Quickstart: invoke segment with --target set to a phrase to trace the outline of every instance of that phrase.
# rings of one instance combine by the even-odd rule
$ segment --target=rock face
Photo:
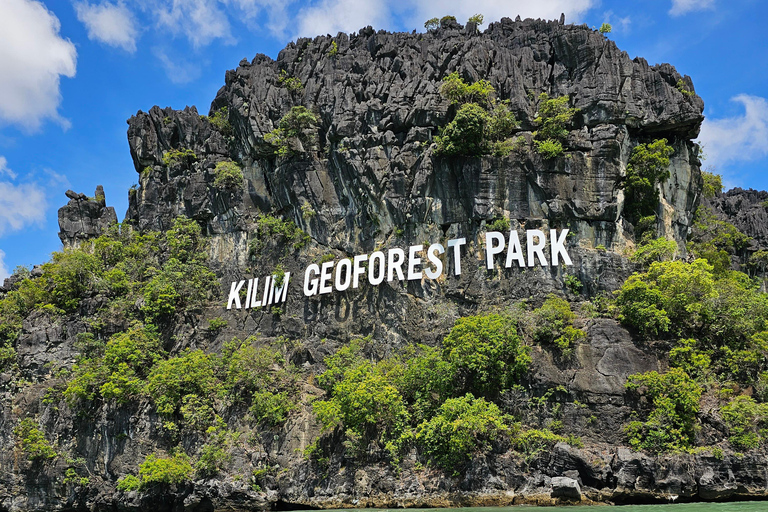
[[[108,227],[117,223],[117,217],[113,207],[107,207],[103,188],[100,184],[96,189],[94,197],[90,198],[84,194],[68,190],[65,195],[70,199],[68,204],[58,210],[58,219],[60,230],[59,236],[65,248],[77,246],[79,242],[91,238],[97,237],[104,233]]]
[[[473,232],[482,222],[504,216],[524,222],[571,227],[582,246],[621,249],[632,242],[621,216],[624,196],[617,185],[634,144],[665,136],[675,148],[670,178],[663,187],[658,229],[680,241],[685,239],[701,181],[693,138],[698,133],[704,103],[695,94],[683,94],[675,85],[681,83],[693,91],[692,82],[668,65],[650,66],[641,58],[632,60],[598,32],[555,22],[502,20],[481,33],[455,26],[424,34],[392,34],[367,28],[357,34],[299,40],[281,51],[276,62],[262,55],[226,74],[226,83],[212,104],[212,112],[226,107],[230,128],[222,132],[190,108],[180,111],[155,108],[129,119],[129,143],[141,186],[131,198],[127,219],[141,228],[163,229],[179,213],[202,221],[213,236],[246,230],[254,212],[272,210],[294,221],[320,244],[345,250],[368,249],[400,228],[410,240],[433,236],[438,232]],[[469,82],[487,78],[521,123],[521,134],[529,145],[540,92],[555,97],[567,95],[580,112],[568,139],[567,157],[545,161],[533,150],[498,158],[439,158],[433,154],[431,142],[456,109],[439,92],[442,78],[455,70]],[[263,138],[294,105],[306,105],[320,119],[312,134],[316,142],[297,158],[275,159]],[[232,194],[211,186],[215,162],[232,158],[243,165],[247,186],[243,194]],[[163,165],[163,154],[182,148],[194,150],[197,159]],[[287,88],[280,76],[300,79],[302,88]],[[301,214],[303,204],[317,214],[309,218]],[[329,56],[332,40],[339,51]]]
[[[768,250],[768,208],[766,204],[768,200],[768,192],[735,188],[708,200],[704,201],[721,220],[725,220],[733,224],[743,233],[751,237],[754,241],[752,250]]]
[[[374,32],[369,26],[356,34],[298,40],[281,51],[276,61],[260,54],[229,72],[206,117],[191,106],[181,111],[154,107],[129,119],[128,139],[140,186],[130,191],[126,222],[140,231],[168,229],[179,214],[196,220],[210,238],[210,264],[222,282],[222,299],[195,317],[181,318],[163,333],[170,354],[197,347],[213,353],[234,337],[296,340],[287,360],[319,374],[325,358],[354,336],[372,336],[371,359],[392,354],[413,343],[437,344],[460,316],[508,309],[520,299],[539,305],[549,293],[575,301],[617,288],[635,268],[624,256],[634,243],[633,226],[624,219],[624,195],[619,185],[633,147],[664,136],[673,148],[669,179],[660,189],[657,231],[684,245],[702,185],[695,143],[704,107],[691,82],[666,64],[654,66],[639,58],[632,60],[604,36],[582,25],[505,18],[482,32],[450,22],[427,34]],[[234,447],[230,466],[216,477],[141,493],[115,490],[117,477],[132,472],[154,448],[169,449],[172,439],[149,402],[98,406],[85,418],[42,400],[48,386],[62,385],[50,367],[72,368],[77,335],[88,330],[82,319],[40,313],[24,322],[18,344],[20,371],[33,385],[19,391],[6,378],[0,420],[0,510],[243,510],[298,507],[497,505],[522,503],[667,501],[672,494],[694,499],[764,496],[768,487],[765,459],[757,456],[714,458],[700,454],[651,458],[624,448],[623,428],[633,415],[624,390],[628,374],[665,369],[667,362],[611,319],[583,319],[585,337],[568,363],[535,346],[525,388],[504,395],[504,411],[542,429],[554,419],[552,409],[532,410],[530,398],[558,388],[559,420],[588,444],[584,449],[561,444],[529,461],[501,446],[488,456],[474,458],[461,477],[422,467],[413,456],[395,468],[374,458],[367,462],[334,457],[323,468],[301,456],[320,429],[307,403],[280,428],[253,430],[253,439]],[[378,248],[437,242],[459,237],[468,239],[461,276],[361,286],[358,290],[308,298],[294,284],[279,316],[263,309],[225,311],[221,306],[232,280],[269,275],[278,262],[299,281],[308,264],[370,252]],[[449,158],[436,155],[433,141],[457,110],[439,93],[442,79],[455,70],[469,82],[487,78],[520,122],[520,149],[505,156]],[[575,265],[485,270],[482,259],[486,225],[503,217],[516,229],[570,229],[566,244]],[[25,414],[37,414],[62,446],[82,455],[91,481],[87,487],[62,483],[65,461],[42,468],[15,455],[12,429]],[[532,147],[540,94],[566,97],[578,111],[561,157],[545,161]],[[98,188],[95,200],[69,192],[70,202],[58,212],[64,246],[99,235],[117,219]],[[264,138],[294,106],[306,106],[318,121],[281,157]],[[275,234],[265,234],[258,223],[268,214],[293,222],[311,237],[308,245],[295,248]],[[231,160],[243,168],[242,188],[217,181],[217,165]],[[258,486],[249,477],[261,465],[278,468]],[[82,317],[105,306],[96,296],[79,304]],[[243,410],[223,419],[234,429],[249,426]],[[227,326],[215,332],[205,327],[212,318],[225,318]],[[310,380],[302,384],[305,396],[322,393]]]

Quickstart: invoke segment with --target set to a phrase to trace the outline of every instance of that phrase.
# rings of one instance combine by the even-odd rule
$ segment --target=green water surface
[[[628,505],[609,507],[619,512],[768,512],[768,501],[753,501],[747,502],[666,504],[660,505]],[[528,505],[507,507],[479,507],[457,508],[407,509],[407,512],[519,512],[523,509],[541,508],[543,512],[598,512],[608,507],[598,506],[569,506],[547,507],[536,507]],[[403,512],[403,509],[366,509],[366,512]],[[350,509],[334,511],[327,510],[322,512],[350,512]]]

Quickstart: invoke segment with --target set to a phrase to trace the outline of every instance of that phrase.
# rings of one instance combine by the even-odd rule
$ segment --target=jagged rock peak
[[[58,221],[60,229],[59,237],[64,247],[73,247],[84,240],[97,237],[104,233],[108,227],[117,223],[117,218],[114,208],[106,206],[105,194],[102,185],[98,185],[93,198],[81,193],[77,193],[68,189],[65,194],[70,199],[67,204],[58,210]]]

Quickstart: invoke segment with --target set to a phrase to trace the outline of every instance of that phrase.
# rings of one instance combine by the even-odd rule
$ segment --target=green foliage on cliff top
[[[768,436],[768,404],[755,402],[753,398],[743,395],[736,397],[720,409],[721,414],[729,429],[730,436],[729,441],[736,450],[743,451],[757,448]]]

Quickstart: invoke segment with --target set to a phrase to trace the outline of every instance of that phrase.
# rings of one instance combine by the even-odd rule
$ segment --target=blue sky
[[[178,108],[195,104],[204,115],[224,79],[224,72],[260,52],[273,57],[295,37],[356,31],[367,25],[386,30],[422,30],[425,19],[453,13],[460,21],[481,12],[487,23],[506,17],[558,18],[563,11],[568,21],[598,27],[605,21],[614,27],[609,37],[632,57],[641,56],[653,63],[668,62],[693,79],[697,93],[704,99],[706,120],[701,135],[707,157],[704,165],[723,175],[726,185],[768,189],[768,38],[764,26],[768,13],[768,3],[758,0],[480,0],[471,2],[449,0],[0,0],[0,280],[18,266],[47,262],[52,251],[60,249],[56,210],[68,201],[63,194],[68,188],[91,195],[98,184],[104,185],[108,204],[114,206],[121,221],[127,207],[127,189],[138,180],[128,152],[125,121],[138,111],[156,105]]]

